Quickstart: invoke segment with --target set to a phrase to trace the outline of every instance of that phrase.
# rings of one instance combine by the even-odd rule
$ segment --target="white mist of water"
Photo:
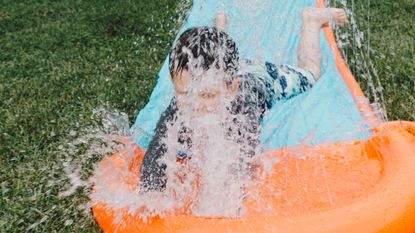
[[[59,147],[60,151],[60,155],[64,171],[66,174],[70,183],[69,188],[62,191],[58,194],[62,197],[65,197],[71,195],[79,188],[89,188],[92,183],[88,180],[88,176],[82,177],[81,173],[85,170],[85,166],[92,163],[92,167],[94,167],[94,163],[105,155],[111,154],[122,147],[122,143],[117,142],[118,138],[128,136],[128,132],[129,128],[128,123],[128,118],[125,113],[113,112],[109,112],[103,108],[99,108],[94,110],[91,118],[100,121],[100,124],[85,128],[78,132],[73,130],[69,132],[69,135],[75,139]],[[80,157],[76,155],[82,153]]]
[[[131,212],[141,216],[145,219],[154,216],[176,211],[189,212],[197,216],[241,216],[243,212],[243,201],[246,194],[245,187],[250,184],[251,180],[250,164],[254,155],[245,153],[247,145],[250,140],[247,136],[252,132],[245,132],[234,122],[244,122],[246,116],[231,114],[231,102],[236,97],[229,93],[225,84],[219,77],[205,73],[200,82],[196,81],[192,84],[186,100],[197,100],[199,95],[207,88],[216,88],[219,102],[202,111],[197,101],[190,102],[184,101],[178,104],[177,120],[167,127],[166,136],[162,141],[167,147],[166,153],[158,162],[166,165],[165,175],[167,180],[165,191],[145,192],[139,186],[131,187],[125,182],[126,178],[139,179],[139,175],[130,173],[127,165],[121,167],[109,166],[101,166],[97,168],[92,179],[98,191],[91,195],[92,199],[104,202],[112,209],[127,209]],[[182,132],[183,126],[191,130],[188,135],[191,139],[191,147],[185,148],[177,141]],[[127,150],[124,154],[128,165],[134,155]],[[189,157],[179,162],[177,154],[184,151]],[[242,132],[244,137],[238,138]]]
[[[247,170],[248,160],[241,152],[241,143],[238,144],[229,134],[230,128],[235,128],[231,120],[233,116],[227,110],[229,102],[223,97],[223,102],[214,113],[195,113],[191,111],[191,107],[179,111],[178,123],[170,127],[166,142],[169,146],[165,159],[167,166],[168,181],[167,190],[175,192],[178,196],[187,196],[191,201],[189,208],[194,215],[203,216],[237,216],[241,214],[242,202],[244,195],[244,187],[249,180],[249,175]],[[177,143],[177,136],[181,126],[180,122],[186,122],[186,127],[192,129],[191,137],[192,143],[192,147],[186,152],[191,155],[191,159],[187,160],[184,165],[176,162],[176,155],[182,148]],[[175,178],[179,173],[186,173],[185,181]]]

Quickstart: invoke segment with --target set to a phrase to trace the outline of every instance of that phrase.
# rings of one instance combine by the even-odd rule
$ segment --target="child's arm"
[[[175,101],[173,100],[169,106],[166,110],[161,116],[158,122],[156,127],[155,134],[152,139],[145,154],[141,166],[140,186],[146,191],[161,191],[164,189],[166,182],[165,172],[166,166],[161,160],[167,151],[167,147],[164,141],[166,137],[167,127],[169,123],[173,122],[176,111]]]

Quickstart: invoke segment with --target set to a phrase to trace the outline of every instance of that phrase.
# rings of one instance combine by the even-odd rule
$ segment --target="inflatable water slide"
[[[384,122],[375,114],[355,79],[340,55],[332,29],[328,26],[322,30],[321,41],[322,53],[322,77],[311,90],[296,97],[275,104],[266,114],[262,123],[261,143],[264,149],[263,157],[278,158],[279,162],[272,165],[272,171],[252,189],[255,194],[243,201],[247,213],[240,217],[224,217],[194,216],[188,213],[174,212],[144,220],[139,215],[124,208],[116,208],[101,200],[94,200],[93,211],[97,221],[104,232],[278,232],[288,233],[311,232],[327,233],[372,232],[415,232],[415,123],[402,121]],[[194,0],[190,13],[179,33],[191,27],[211,25],[216,12],[221,9],[229,16],[229,33],[239,46],[240,55],[245,58],[271,61],[278,64],[297,64],[297,48],[301,27],[301,11],[306,7],[314,6],[325,7],[323,0],[282,0],[244,1]],[[111,182],[123,182],[132,193],[138,185],[141,160],[152,136],[159,117],[173,98],[173,89],[168,70],[167,57],[158,75],[158,81],[148,103],[140,112],[131,130],[131,145],[102,161],[100,166],[112,166],[114,173],[105,175],[114,177],[105,189],[111,191]],[[116,170],[127,170],[121,176],[116,174]],[[99,187],[95,187],[94,192],[100,192]],[[275,195],[277,186],[279,195]]]

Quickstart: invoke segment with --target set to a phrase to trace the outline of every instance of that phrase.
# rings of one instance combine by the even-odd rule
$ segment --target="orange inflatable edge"
[[[149,225],[141,221],[138,216],[131,215],[122,210],[116,211],[106,208],[106,203],[100,203],[93,206],[93,212],[102,229],[106,232],[155,232],[189,232],[185,229],[197,229],[201,232],[210,232],[213,228],[219,232],[226,232],[232,229],[241,232],[248,232],[254,230],[258,232],[265,232],[269,229],[277,228],[283,232],[323,232],[327,233],[334,232],[390,232],[411,233],[415,232],[415,185],[413,185],[413,177],[415,177],[415,123],[401,121],[382,124],[378,129],[378,133],[368,141],[364,143],[364,148],[373,147],[383,153],[384,173],[379,183],[366,195],[360,197],[352,203],[326,210],[287,219],[279,217],[265,217],[256,216],[248,221],[239,219],[225,219],[200,218],[192,216],[174,215],[167,215],[163,220],[156,218],[153,223]],[[122,156],[123,152],[121,151],[108,158],[118,166],[125,166]],[[137,167],[141,161],[143,152],[139,147],[133,145],[135,155],[139,155],[128,166],[135,163]],[[112,221],[117,218],[117,214],[123,214],[121,228]]]
[[[334,53],[336,65],[338,70],[349,89],[353,99],[360,111],[363,117],[369,126],[373,128],[378,124],[378,120],[371,107],[366,100],[366,98],[359,85],[348,67],[345,63],[337,46],[335,36],[333,31],[328,25],[323,28],[325,35],[326,39],[330,47]],[[317,6],[324,9],[325,5],[324,0],[317,0]]]
[[[290,221],[297,224],[287,225],[287,232],[324,232],[328,233],[333,232],[339,233],[358,232],[369,232],[388,233],[392,232],[407,233],[415,233],[415,187],[414,183],[415,167],[415,123],[404,121],[396,121],[379,126],[377,135],[366,142],[366,147],[377,147],[383,155],[384,171],[382,178],[371,191],[368,195],[363,196],[349,204],[325,211],[316,212],[311,214],[292,219]]]

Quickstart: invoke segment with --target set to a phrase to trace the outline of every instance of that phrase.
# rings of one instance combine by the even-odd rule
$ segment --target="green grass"
[[[370,1],[370,4],[355,1],[354,12],[356,15],[359,27],[364,34],[365,43],[363,46],[364,55],[359,55],[352,48],[355,48],[357,43],[352,43],[353,46],[345,49],[347,56],[347,60],[351,61],[355,58],[354,62],[349,62],[350,68],[355,75],[366,95],[373,101],[374,92],[380,97],[380,92],[371,90],[368,85],[367,76],[371,75],[374,80],[379,82],[383,89],[382,94],[384,99],[383,103],[386,108],[388,120],[415,120],[415,68],[414,64],[415,58],[415,18],[413,14],[415,7],[415,2],[411,0],[406,0],[392,1],[382,0],[380,1]],[[354,65],[358,62],[366,62],[367,66],[359,65]],[[369,61],[373,62],[373,66],[369,65]],[[367,73],[366,77],[361,75]],[[352,4],[348,4],[350,8]]]
[[[117,109],[127,113],[131,124],[139,110],[144,106],[155,84],[155,77],[176,33],[178,14],[175,10],[179,1],[166,0],[150,1],[85,1],[77,0],[44,1],[2,0],[0,12],[0,187],[0,232],[24,232],[35,223],[40,223],[31,230],[39,232],[98,232],[99,228],[92,217],[86,217],[76,207],[88,198],[80,192],[68,198],[58,198],[62,185],[48,182],[65,178],[57,154],[58,146],[69,139],[68,132],[92,124],[91,111],[101,105],[108,109]],[[382,84],[389,119],[400,119],[415,120],[415,74],[414,67],[415,25],[413,13],[415,2],[411,0],[380,0],[371,2],[370,15],[365,15],[362,10],[356,9],[358,20],[371,22],[362,26],[364,32],[370,29],[371,47],[374,51],[370,56]],[[72,224],[64,226],[67,219],[75,220]]]
[[[175,35],[175,23],[177,1],[166,0],[150,1],[68,1],[3,1],[0,13],[0,118],[0,154],[1,184],[0,217],[0,232],[21,232],[46,216],[46,220],[37,226],[34,230],[47,232],[58,231],[97,231],[97,226],[92,218],[85,219],[75,207],[87,198],[79,195],[71,199],[58,198],[59,185],[48,186],[48,180],[57,179],[65,175],[54,167],[59,166],[56,161],[58,148],[68,137],[68,131],[90,124],[92,109],[103,106],[109,109],[118,109],[128,113],[130,119],[134,120],[136,115],[146,102],[156,81],[155,76]],[[64,227],[65,219],[73,218],[76,222],[69,227]]]
[[[389,120],[402,119],[415,121],[415,68],[414,64],[415,58],[415,18],[414,16],[415,2],[411,0],[400,0],[398,1],[372,1],[370,26],[371,36],[371,43],[373,50],[378,52],[378,57],[374,56],[373,62],[380,78],[381,83],[384,90],[383,92],[386,102],[386,108],[389,116]]]

